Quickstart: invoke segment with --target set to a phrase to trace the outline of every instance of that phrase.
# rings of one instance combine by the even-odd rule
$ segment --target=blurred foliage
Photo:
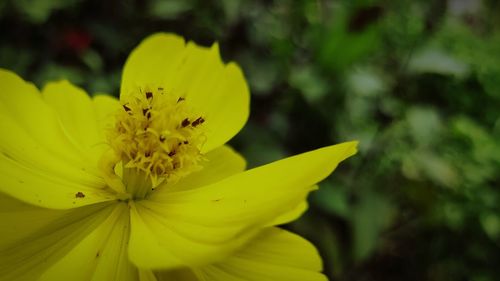
[[[317,245],[325,260],[325,271],[332,280],[498,280],[500,273],[500,113],[500,3],[492,0],[387,1],[383,0],[286,0],[264,1],[229,0],[217,1],[185,0],[124,0],[96,1],[12,0],[0,2],[0,66],[11,69],[40,86],[52,79],[68,79],[93,93],[102,92],[117,95],[122,65],[128,53],[142,38],[156,31],[173,31],[208,46],[219,40],[224,60],[236,60],[245,70],[252,92],[252,114],[248,125],[231,143],[247,157],[251,167],[322,146],[353,139],[361,140],[359,155],[345,162],[310,198],[310,209],[303,218],[287,227],[307,237]]]

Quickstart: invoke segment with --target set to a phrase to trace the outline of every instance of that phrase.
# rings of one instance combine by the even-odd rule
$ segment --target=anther
[[[174,96],[163,94],[166,89],[158,86],[153,88],[139,88],[130,97],[129,102],[123,102],[113,130],[109,132],[108,141],[115,151],[128,166],[125,168],[136,168],[144,173],[150,178],[154,185],[162,181],[169,181],[173,182],[200,168],[199,161],[203,158],[200,150],[204,140],[204,132],[198,128],[206,121],[201,115],[192,115],[185,98],[179,95]]]
[[[187,118],[186,118],[182,121],[181,126],[184,127],[185,127],[189,125],[190,123],[189,119]]]
[[[194,121],[192,122],[192,126],[195,127],[205,122],[205,120],[201,117],[198,118]]]

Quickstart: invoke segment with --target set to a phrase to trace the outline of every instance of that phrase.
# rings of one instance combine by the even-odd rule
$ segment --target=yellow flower
[[[341,161],[356,153],[356,141],[319,149],[246,171],[244,159],[224,144],[242,128],[248,117],[249,105],[249,91],[240,68],[234,63],[224,64],[220,58],[217,43],[206,49],[173,34],[156,34],[144,40],[131,54],[124,67],[119,101],[109,96],[89,97],[85,92],[66,81],[50,83],[41,91],[8,70],[0,70],[0,151],[0,280],[173,280],[177,281],[282,280],[312,281],[323,280],[321,259],[313,246],[300,237],[275,226],[295,220],[306,208],[306,197],[316,184],[330,174]]]

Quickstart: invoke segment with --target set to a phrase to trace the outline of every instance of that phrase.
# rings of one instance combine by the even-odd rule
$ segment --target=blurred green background
[[[247,1],[161,0],[13,0],[0,2],[0,67],[11,69],[41,87],[46,81],[65,78],[93,93],[100,92],[118,95],[121,68],[129,52],[145,36],[158,31],[175,32],[206,46],[219,40],[223,59],[236,61],[243,67],[252,91],[252,108],[250,122],[231,143],[246,156],[251,167],[326,145],[354,139],[361,141],[359,154],[345,162],[310,198],[310,210],[298,221],[286,227],[308,238],[317,245],[325,261],[325,273],[333,280],[468,280],[479,281],[500,280],[500,5],[497,1],[459,0],[412,1],[408,0],[383,1],[313,0]]]

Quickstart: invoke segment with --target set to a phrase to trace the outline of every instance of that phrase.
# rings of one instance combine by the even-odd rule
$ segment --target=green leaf
[[[53,63],[49,63],[44,68],[39,71],[35,77],[34,81],[35,81],[37,85],[41,86],[50,81],[67,80],[74,84],[78,85],[82,85],[85,80],[84,73],[80,70],[76,68],[60,65]]]
[[[407,112],[406,118],[410,135],[411,135],[416,143],[421,146],[428,146],[435,143],[439,140],[443,133],[443,125],[440,117],[436,110],[426,107],[411,107]]]
[[[454,56],[450,53],[435,47],[426,47],[416,52],[412,57],[408,65],[409,71],[417,73],[431,73],[454,76],[458,78],[465,78],[470,72],[470,68],[468,64]]]
[[[348,218],[350,209],[348,202],[348,195],[344,188],[340,186],[335,186],[331,183],[327,181],[320,183],[320,189],[315,192],[311,194],[311,201],[316,205],[325,211],[330,214],[335,215],[346,218]]]
[[[363,67],[353,69],[348,75],[346,79],[349,90],[356,94],[360,96],[369,97],[375,97],[382,93],[386,92],[388,89],[388,85],[387,81],[383,78],[381,74],[374,70],[369,68]]]
[[[497,241],[500,239],[500,217],[498,213],[487,212],[480,215],[480,222],[485,232],[492,240]]]
[[[383,230],[390,225],[395,215],[395,209],[389,200],[375,193],[364,193],[360,201],[353,210],[352,219],[354,234],[354,244],[353,255],[356,260],[360,260],[368,257],[376,248],[379,242],[380,235]]]
[[[94,72],[98,72],[102,70],[103,66],[103,64],[101,56],[96,52],[90,49],[87,49],[81,56],[81,58],[86,65]]]
[[[276,84],[279,78],[279,74],[278,67],[275,61],[265,60],[261,58],[257,55],[249,52],[244,52],[241,56],[239,60],[242,64],[252,90],[252,94],[261,95],[265,95],[269,94],[272,89]]]
[[[168,20],[171,19],[175,19],[182,15],[183,13],[187,12],[193,8],[193,4],[187,0],[157,0],[150,2],[148,13],[152,16],[156,18]]]
[[[81,0],[17,0],[11,2],[24,14],[26,15],[29,21],[36,23],[42,23],[46,21],[54,10],[60,9],[72,6],[79,2]]]
[[[347,68],[354,63],[363,59],[379,47],[381,41],[379,25],[375,24],[370,25],[360,31],[352,32],[348,30],[349,18],[349,12],[346,6],[339,6],[334,12],[335,16],[328,26],[319,28],[317,39],[318,53],[319,62],[329,69],[339,71]]]
[[[459,185],[460,181],[460,177],[455,167],[445,159],[427,150],[420,149],[407,154],[403,159],[402,168],[403,174],[408,178],[421,180],[428,179],[440,185],[451,188]]]
[[[290,84],[294,87],[298,89],[305,99],[310,103],[314,103],[318,102],[327,94],[328,88],[328,84],[315,70],[311,65],[307,65],[305,66],[297,66],[291,69],[291,73],[289,79]]]

